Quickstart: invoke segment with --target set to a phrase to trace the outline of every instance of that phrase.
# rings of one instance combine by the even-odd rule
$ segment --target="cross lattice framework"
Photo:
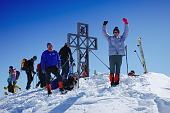
[[[81,77],[82,77],[84,72],[86,72],[86,75],[88,78],[89,74],[89,52],[93,50],[97,50],[97,38],[93,37],[90,37],[88,33],[88,24],[81,23],[77,23],[77,34],[68,33],[67,36],[67,41],[68,39],[67,43],[68,43],[70,47],[75,48],[77,51],[77,72],[80,78]]]

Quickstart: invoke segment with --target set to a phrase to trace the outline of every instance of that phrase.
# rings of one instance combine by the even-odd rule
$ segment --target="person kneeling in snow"
[[[77,83],[78,77],[75,75],[71,76],[69,76],[67,80],[66,78],[63,82],[63,88],[66,90],[70,91],[74,88]],[[58,85],[58,81],[59,80],[55,79],[51,81],[51,85],[52,89],[53,90],[57,89],[59,86]]]
[[[106,38],[109,44],[109,56],[110,72],[110,76],[111,86],[115,86],[119,84],[119,80],[120,70],[122,62],[122,57],[125,56],[125,51],[124,42],[127,37],[128,33],[128,20],[125,18],[123,18],[123,21],[125,25],[125,27],[123,35],[119,36],[120,32],[118,28],[119,27],[115,27],[113,31],[113,36],[109,35],[106,30],[106,25],[108,22],[109,21],[104,21],[103,24],[102,30],[104,35]]]

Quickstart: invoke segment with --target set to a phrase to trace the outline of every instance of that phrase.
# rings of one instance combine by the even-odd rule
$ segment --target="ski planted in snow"
[[[143,49],[142,46],[141,38],[139,36],[138,41],[138,45],[137,45],[139,49],[141,56],[141,62],[144,69],[144,73],[147,73],[148,72],[147,69],[145,60],[144,55]]]

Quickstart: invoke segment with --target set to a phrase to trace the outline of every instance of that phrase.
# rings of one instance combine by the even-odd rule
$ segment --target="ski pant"
[[[28,70],[26,71],[27,77],[27,84],[26,88],[27,90],[30,89],[31,85],[31,83],[33,80],[33,78],[32,71]]]
[[[122,63],[122,55],[110,55],[109,58],[110,69],[110,73],[114,74],[115,73],[120,74],[120,71]]]
[[[66,79],[67,79],[69,71],[69,63],[68,59],[61,59],[62,71],[61,75],[62,75],[63,80]]]
[[[51,73],[55,75],[57,78],[59,85],[60,83],[59,87],[61,88],[62,88],[61,83],[62,83],[62,78],[59,72],[59,68],[58,70],[57,66],[51,66],[53,67],[48,67],[46,70],[46,84],[49,85],[50,83]],[[61,86],[61,87],[60,87],[60,86]]]

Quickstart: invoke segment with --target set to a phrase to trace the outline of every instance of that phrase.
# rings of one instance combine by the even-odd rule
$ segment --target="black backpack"
[[[20,72],[18,71],[16,71],[16,80],[18,80],[20,75]]]

